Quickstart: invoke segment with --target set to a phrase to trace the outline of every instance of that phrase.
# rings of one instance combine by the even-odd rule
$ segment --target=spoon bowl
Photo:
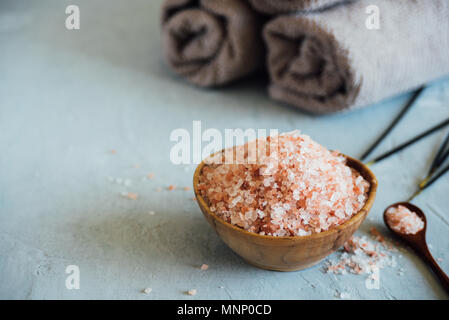
[[[199,179],[203,167],[207,165],[203,161],[196,169],[193,183],[195,195],[200,208],[205,218],[221,239],[236,253],[249,263],[260,268],[279,271],[294,271],[307,268],[318,263],[345,243],[359,227],[366,217],[374,202],[378,183],[376,178],[369,168],[358,160],[343,155],[346,159],[346,164],[361,174],[370,184],[367,201],[361,210],[344,223],[326,231],[306,236],[300,236],[282,237],[262,235],[244,230],[223,220],[211,211],[206,200],[202,196],[198,189]]]
[[[449,278],[439,266],[431,254],[427,244],[426,239],[427,222],[426,217],[424,213],[421,209],[414,205],[408,202],[400,202],[391,205],[385,209],[383,216],[384,221],[388,229],[405,242],[412,247],[415,251],[428,265],[434,272],[440,281],[448,293],[449,291]],[[408,234],[402,233],[391,228],[388,222],[387,215],[387,211],[391,208],[397,207],[401,205],[407,208],[411,211],[416,213],[420,217],[424,223],[424,226],[421,230],[414,234]]]

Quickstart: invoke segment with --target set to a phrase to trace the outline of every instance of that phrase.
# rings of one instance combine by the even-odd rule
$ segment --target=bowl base
[[[321,259],[318,261],[311,263],[299,266],[294,267],[292,266],[278,267],[274,266],[270,266],[259,264],[249,260],[242,258],[245,262],[255,267],[266,270],[272,271],[285,272],[289,272],[300,271],[314,266],[320,263],[323,259]]]

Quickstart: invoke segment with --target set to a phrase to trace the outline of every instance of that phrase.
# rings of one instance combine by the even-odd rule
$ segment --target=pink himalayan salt
[[[187,293],[188,295],[193,296],[197,294],[197,289],[191,289],[187,291]]]
[[[370,231],[370,233],[374,238],[377,241],[381,243],[385,242],[385,240],[383,236],[375,227],[371,227],[369,231]]]
[[[235,148],[236,151],[249,150],[257,144],[258,151],[264,147],[266,151],[259,155],[257,163],[229,164],[216,164],[217,156],[209,158],[201,173],[198,188],[213,212],[226,221],[249,231],[263,235],[284,236],[303,236],[321,232],[345,222],[362,208],[366,201],[369,184],[364,178],[345,164],[345,159],[336,152],[331,152],[312,140],[309,136],[293,132],[257,140]],[[248,152],[244,152],[244,158],[248,159]]]
[[[373,275],[377,272],[375,271],[387,266],[392,267],[396,267],[396,260],[389,252],[394,250],[385,240],[382,236],[381,240],[376,233],[372,236],[377,242],[373,242],[364,237],[353,236],[345,243],[339,260],[335,261],[328,260],[324,268],[324,272],[343,275],[349,273],[360,275],[364,274]]]
[[[138,196],[138,194],[137,193],[129,192],[125,192],[121,194],[122,196],[131,200],[137,200]]]
[[[407,234],[415,234],[420,231],[424,228],[424,223],[422,219],[414,212],[410,210],[404,206],[400,205],[398,206],[389,208],[386,213],[386,216],[388,224],[392,229],[400,233]]]

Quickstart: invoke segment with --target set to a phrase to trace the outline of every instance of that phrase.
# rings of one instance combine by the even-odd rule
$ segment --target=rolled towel
[[[251,4],[255,9],[259,11],[267,14],[272,15],[295,12],[302,11],[307,11],[330,7],[336,4],[344,2],[346,0],[249,0]]]
[[[206,87],[223,85],[256,71],[264,62],[264,47],[261,34],[262,26],[261,17],[250,6],[246,0],[165,0],[162,9],[162,31],[163,45],[166,59],[171,67],[179,74],[198,86]]]
[[[449,73],[449,1],[445,0],[394,0],[362,0],[314,14],[302,14],[278,17],[268,23],[264,29],[264,36],[268,50],[268,66],[271,82],[268,93],[273,98],[316,113],[328,113],[365,106],[396,94],[410,90]],[[367,14],[367,7],[373,3],[378,7],[380,15],[380,30],[367,28],[366,22],[371,16]]]

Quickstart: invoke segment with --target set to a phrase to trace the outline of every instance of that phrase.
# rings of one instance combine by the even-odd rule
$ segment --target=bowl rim
[[[369,212],[374,202],[376,195],[378,184],[378,180],[368,166],[356,159],[348,156],[342,153],[338,154],[346,159],[346,165],[355,170],[365,178],[370,184],[370,188],[368,192],[368,197],[363,207],[347,221],[340,225],[331,228],[325,231],[303,236],[283,236],[261,235],[257,233],[251,232],[227,222],[211,211],[205,200],[198,191],[199,176],[203,167],[207,165],[203,160],[197,167],[194,173],[193,182],[194,193],[199,205],[215,221],[228,228],[245,235],[257,239],[284,241],[291,241],[298,240],[303,241],[311,239],[322,238],[341,230],[345,229],[359,220],[364,214]]]

